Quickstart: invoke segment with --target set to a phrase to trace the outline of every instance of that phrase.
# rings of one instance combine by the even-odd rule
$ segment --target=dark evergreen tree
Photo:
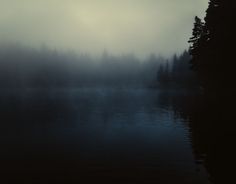
[[[191,58],[191,57],[188,51],[184,51],[180,56],[174,55],[171,61],[166,61],[161,64],[157,73],[157,80],[159,84],[160,87],[177,88],[183,88],[187,89],[194,88],[198,88],[199,86],[198,82],[197,81],[196,75],[190,68],[189,62]]]
[[[235,0],[210,0],[208,8],[206,12],[205,22],[204,26],[201,27],[201,24],[199,20],[195,20],[195,24],[193,32],[193,37],[189,40],[192,44],[190,51],[192,58],[192,66],[196,71],[205,89],[222,90],[228,89],[230,90],[235,89],[235,67],[236,65],[234,59],[235,38],[236,29],[234,24],[235,18]],[[200,26],[200,32],[198,31]]]
[[[191,55],[195,55],[194,56],[191,61],[192,67],[195,70],[197,70],[199,66],[199,62],[198,62],[200,57],[198,53],[200,53],[200,51],[202,47],[204,40],[204,24],[201,19],[196,16],[195,19],[195,21],[192,36],[189,41],[189,43],[191,43],[190,49],[189,51]]]
[[[169,61],[167,60],[165,61],[164,62],[160,64],[157,74],[157,81],[159,82],[159,86],[164,87],[165,87],[169,86],[170,82],[170,74]]]

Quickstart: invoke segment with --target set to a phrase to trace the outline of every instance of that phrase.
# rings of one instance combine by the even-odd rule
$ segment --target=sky
[[[101,53],[105,50],[114,54],[119,54],[132,53],[141,57],[149,55],[151,53],[167,56],[171,55],[176,52],[178,53],[189,47],[187,42],[191,34],[195,15],[203,18],[208,5],[208,0],[0,0],[0,42],[4,43],[11,42],[15,42],[34,47],[39,47],[43,45],[56,49],[71,50],[84,53],[97,54]]]

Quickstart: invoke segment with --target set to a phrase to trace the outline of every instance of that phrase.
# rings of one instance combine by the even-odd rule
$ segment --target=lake
[[[189,96],[196,101],[195,94],[187,94],[182,91],[164,91],[139,88],[81,88],[79,89],[50,89],[5,90],[1,91],[0,117],[1,121],[0,139],[1,149],[0,157],[2,178],[8,182],[41,183],[76,183],[80,182],[87,183],[144,183],[159,183],[206,184],[211,183],[209,173],[204,163],[205,151],[198,151],[198,141],[191,116],[192,109],[186,104],[192,100],[182,101],[183,97]]]

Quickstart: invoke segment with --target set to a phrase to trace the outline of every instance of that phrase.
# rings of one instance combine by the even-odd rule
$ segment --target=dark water
[[[209,153],[208,146],[214,144],[208,140],[209,128],[201,128],[201,124],[196,127],[196,121],[202,121],[198,113],[197,105],[199,98],[181,91],[171,92],[143,89],[87,88],[68,90],[63,89],[51,90],[36,90],[30,89],[22,91],[2,90],[1,95],[0,113],[1,117],[0,142],[1,147],[0,158],[0,170],[2,175],[1,180],[5,183],[99,183],[163,183],[202,184],[214,182],[217,172],[210,170],[217,165],[214,156],[210,155],[211,162],[208,157]]]

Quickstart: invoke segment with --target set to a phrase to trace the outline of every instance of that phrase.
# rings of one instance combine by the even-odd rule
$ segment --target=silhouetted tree
[[[157,74],[157,78],[158,82],[161,87],[176,88],[198,88],[199,86],[198,81],[196,77],[196,75],[190,68],[189,62],[191,58],[191,57],[188,51],[184,51],[180,56],[174,55],[171,61],[166,61],[162,63],[159,67]]]
[[[167,60],[165,61],[164,62],[160,64],[157,74],[157,81],[159,82],[159,86],[164,87],[166,87],[170,85],[171,76],[169,75],[171,74],[170,71],[169,61]]]
[[[192,36],[189,41],[191,44],[189,51],[191,55],[195,55],[194,56],[191,61],[192,67],[195,70],[197,70],[199,66],[199,57],[200,57],[198,53],[200,53],[202,48],[203,41],[204,29],[204,24],[201,19],[196,16],[195,19],[195,21]]]
[[[195,24],[193,32],[193,37],[189,40],[192,44],[190,51],[192,58],[192,63],[193,67],[197,73],[205,89],[221,90],[230,89],[235,89],[235,68],[236,64],[233,58],[234,49],[234,45],[236,42],[235,37],[236,27],[234,22],[235,20],[235,0],[210,0],[208,8],[206,12],[205,22],[204,26],[199,19],[195,19]]]

